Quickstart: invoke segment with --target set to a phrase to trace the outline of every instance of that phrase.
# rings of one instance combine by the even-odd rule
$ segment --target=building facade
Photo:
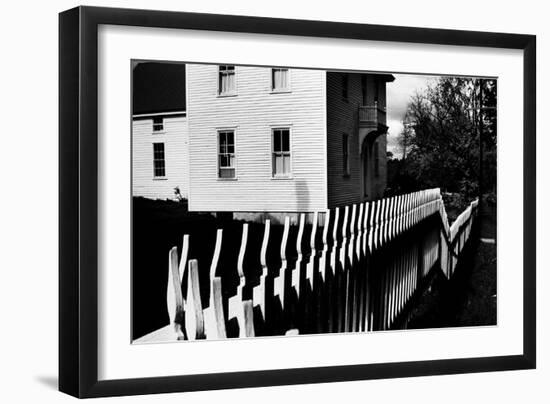
[[[189,182],[188,177],[189,170],[188,161],[188,124],[185,111],[176,113],[162,113],[134,115],[133,120],[132,143],[132,196],[140,196],[152,199],[175,199],[179,197],[187,199]]]
[[[186,109],[186,64],[172,63],[137,62],[133,65],[132,136],[132,195],[155,199],[172,199],[188,197],[189,172],[188,161],[188,125]]]
[[[312,212],[382,197],[386,186],[386,83],[394,80],[392,75],[334,72],[318,70],[225,65],[186,64],[186,115],[172,118],[165,116],[166,133],[158,136],[154,132],[155,121],[148,118],[134,121],[134,152],[143,159],[134,163],[134,178],[145,178],[147,172],[155,174],[154,159],[160,157],[153,140],[164,140],[165,178],[157,179],[151,191],[140,191],[145,197],[173,198],[170,188],[178,185],[188,198],[190,211],[213,212]],[[134,188],[140,190],[135,181]]]

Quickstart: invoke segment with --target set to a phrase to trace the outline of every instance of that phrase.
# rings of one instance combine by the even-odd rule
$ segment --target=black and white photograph
[[[112,404],[299,403],[332,404],[355,399],[386,404],[547,403],[550,374],[550,351],[540,342],[550,339],[550,225],[550,193],[545,173],[550,173],[550,125],[544,114],[550,107],[550,26],[544,3],[465,0],[449,8],[434,0],[375,2],[340,0],[336,2],[231,0],[174,1],[112,0],[41,2],[5,2],[2,46],[3,154],[1,288],[2,324],[0,401],[6,403],[70,404],[76,399],[109,399]]]
[[[352,333],[431,328],[497,326],[497,78],[314,69],[295,67],[132,60],[131,174],[132,250],[132,340],[133,344],[337,333]]]

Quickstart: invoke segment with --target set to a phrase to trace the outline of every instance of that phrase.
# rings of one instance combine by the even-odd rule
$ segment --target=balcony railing
[[[359,122],[360,126],[367,127],[373,126],[371,127],[386,126],[386,112],[384,108],[379,108],[375,101],[374,105],[364,106],[359,106]]]

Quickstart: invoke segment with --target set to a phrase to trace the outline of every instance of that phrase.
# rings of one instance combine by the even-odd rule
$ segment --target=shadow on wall
[[[228,214],[232,219],[258,223],[264,223],[268,218],[272,225],[283,225],[287,216],[290,220],[290,224],[294,226],[299,224],[300,213],[306,213],[306,223],[311,223],[313,216],[312,202],[310,199],[310,193],[307,181],[302,179],[296,179],[294,182],[294,194],[281,194],[280,198],[287,198],[283,201],[288,205],[289,199],[295,197],[295,204],[293,209],[277,211],[233,212]],[[324,213],[319,214],[319,225],[323,224]],[[218,213],[217,216],[219,217],[222,215]]]
[[[301,179],[295,180],[295,189],[296,207],[299,212],[311,212],[310,203],[310,195],[308,186],[307,181]]]

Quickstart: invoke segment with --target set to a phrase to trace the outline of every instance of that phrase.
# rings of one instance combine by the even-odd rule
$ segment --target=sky
[[[435,76],[393,74],[395,78],[394,82],[388,83],[386,87],[387,97],[386,106],[387,110],[388,140],[388,145],[387,150],[393,153],[397,157],[401,157],[402,153],[397,144],[397,138],[403,128],[402,121],[405,115],[408,103],[413,95],[417,92],[421,92],[433,81],[438,78]]]

